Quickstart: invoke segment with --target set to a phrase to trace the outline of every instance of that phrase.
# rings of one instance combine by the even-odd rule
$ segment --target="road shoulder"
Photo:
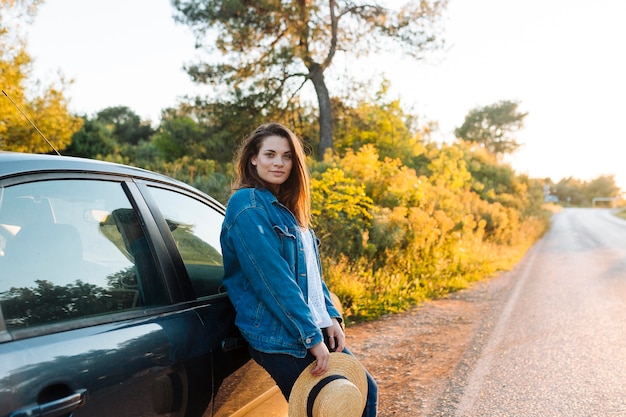
[[[406,312],[385,316],[375,321],[350,326],[347,330],[347,345],[372,374],[379,384],[379,417],[398,416],[454,416],[454,410],[462,395],[464,384],[490,333],[510,293],[512,285],[511,272],[505,272],[494,278],[475,283],[468,289],[451,294],[445,298],[426,302]]]

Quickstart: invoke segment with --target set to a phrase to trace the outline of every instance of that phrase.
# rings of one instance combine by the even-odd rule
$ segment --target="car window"
[[[220,241],[220,232],[223,219],[223,215],[211,207],[189,196],[163,188],[149,187],[152,194],[169,226],[182,258],[197,298],[218,294],[224,291],[222,286],[223,268]]]
[[[2,236],[0,243],[0,306],[8,330],[26,328],[46,323],[53,323],[163,304],[165,300],[161,281],[157,278],[157,270],[138,217],[120,183],[96,180],[73,180],[69,179],[32,182],[0,188],[0,229]]]

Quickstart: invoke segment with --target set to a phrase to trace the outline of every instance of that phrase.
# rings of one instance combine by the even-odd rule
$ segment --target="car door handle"
[[[36,416],[43,417],[55,417],[70,413],[84,405],[87,399],[86,390],[82,389],[76,391],[70,395],[56,400],[28,407],[15,411],[8,416],[11,417],[32,417]]]
[[[221,348],[223,352],[227,352],[242,348],[246,346],[246,344],[242,342],[242,340],[238,338],[234,337],[230,338],[226,338],[222,340],[221,344]]]

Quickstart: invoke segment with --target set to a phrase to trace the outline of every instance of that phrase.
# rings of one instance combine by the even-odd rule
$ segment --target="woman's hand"
[[[316,359],[316,364],[311,371],[312,376],[320,376],[324,374],[328,370],[329,366],[330,358],[330,353],[324,342],[322,342],[313,346],[310,351]]]
[[[345,335],[342,329],[340,324],[336,318],[332,318],[333,325],[325,329],[329,337],[329,345],[331,351],[335,351],[340,352],[344,350],[345,346]]]
[[[325,343],[322,342],[310,348],[310,351],[317,360],[316,366],[311,371],[312,376],[321,376],[328,370],[330,359],[330,352]],[[342,352],[345,347],[345,336],[340,324],[336,318],[332,318],[333,325],[325,329],[329,337],[330,350]]]

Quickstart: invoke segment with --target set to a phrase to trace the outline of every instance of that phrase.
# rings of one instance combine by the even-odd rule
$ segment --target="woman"
[[[313,376],[321,376],[329,369],[330,351],[350,352],[346,349],[340,314],[331,301],[330,294],[321,276],[321,267],[316,239],[310,227],[310,180],[302,144],[288,128],[276,123],[260,125],[242,144],[236,163],[238,176],[234,193],[229,200],[221,236],[225,268],[224,285],[237,312],[236,323],[249,344],[252,358],[269,372],[287,400],[298,376],[310,363],[317,362],[310,371]],[[372,377],[368,374],[368,398],[363,417],[376,416],[377,398],[377,387]]]

